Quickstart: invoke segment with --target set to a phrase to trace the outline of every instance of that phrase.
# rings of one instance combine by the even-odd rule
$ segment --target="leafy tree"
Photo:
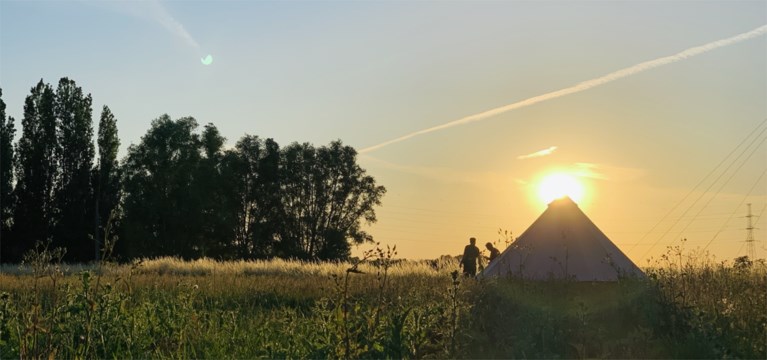
[[[93,258],[93,229],[91,173],[93,165],[94,153],[92,119],[92,99],[90,94],[85,95],[72,79],[62,78],[59,82],[55,99],[55,113],[58,124],[58,138],[57,157],[60,169],[60,175],[56,191],[56,226],[53,240],[55,244],[67,249],[66,259],[72,261],[85,261]]]
[[[3,239],[7,242],[12,222],[13,209],[14,202],[12,189],[13,185],[13,162],[14,150],[12,142],[15,134],[14,121],[12,117],[7,118],[5,113],[6,105],[2,99],[2,89],[0,89],[0,262],[4,261],[2,256],[5,245]]]
[[[374,206],[381,204],[380,200],[387,190],[382,186],[377,186],[374,179],[366,173],[356,162],[356,150],[348,146],[343,146],[340,141],[334,141],[328,146],[316,148],[309,144],[294,143],[283,149],[282,153],[281,184],[282,206],[283,215],[278,234],[279,247],[283,255],[312,259],[326,260],[345,259],[350,255],[350,243],[357,244],[373,240],[370,235],[361,230],[361,221],[371,223],[376,221]]]
[[[200,144],[203,156],[200,160],[193,183],[192,195],[196,197],[195,201],[199,206],[199,211],[196,223],[197,227],[197,238],[195,242],[195,249],[199,256],[218,257],[216,258],[227,257],[227,246],[233,236],[236,219],[230,205],[232,197],[224,183],[221,164],[224,156],[223,147],[225,140],[213,124],[207,124],[202,132]]]
[[[58,169],[55,156],[58,141],[56,136],[55,95],[53,89],[41,79],[37,85],[31,89],[31,94],[26,97],[22,122],[22,134],[17,144],[15,163],[16,181],[14,193],[16,202],[13,219],[12,242],[7,250],[8,258],[18,261],[25,250],[29,248],[37,241],[44,241],[50,238],[53,221],[54,203],[53,198],[55,181],[58,177]]]
[[[322,147],[295,143],[282,150],[274,140],[245,135],[232,150],[224,151],[225,140],[213,124],[206,125],[201,134],[197,133],[197,122],[191,117],[172,120],[166,114],[155,120],[139,144],[130,146],[121,167],[117,160],[119,142],[115,118],[107,106],[102,109],[97,138],[99,158],[95,167],[92,119],[92,98],[68,78],[61,78],[56,91],[41,79],[25,100],[22,134],[15,149],[12,145],[15,131],[13,118],[6,118],[0,91],[0,231],[3,235],[1,259],[18,261],[23,253],[37,241],[53,240],[56,246],[67,247],[69,261],[83,261],[98,257],[99,246],[105,237],[121,236],[117,251],[126,257],[163,256],[234,258],[265,258],[276,256],[323,260],[345,259],[349,256],[351,245],[373,240],[370,235],[361,230],[362,222],[376,222],[374,209],[386,191],[356,163],[356,151],[338,141]],[[110,220],[120,228],[108,234],[106,225]]]
[[[93,181],[95,196],[95,227],[94,232],[96,236],[96,254],[98,258],[99,245],[103,243],[105,237],[115,238],[119,222],[118,207],[121,193],[120,172],[117,156],[120,143],[115,119],[110,109],[105,105],[102,110],[99,124],[97,141],[98,145],[99,160],[94,170]],[[108,221],[112,221],[110,232],[106,234]]]
[[[199,197],[192,192],[194,179],[200,160],[200,136],[194,133],[198,125],[194,118],[188,117],[173,121],[167,114],[153,121],[151,127],[138,145],[131,145],[123,165],[123,187],[125,192],[123,230],[122,240],[118,245],[121,252],[129,257],[148,256],[166,256],[177,255],[186,258],[199,256],[199,244],[194,244],[199,238],[199,222],[200,214]]]
[[[235,218],[235,222],[232,246],[233,255],[242,258],[267,258],[274,255],[274,244],[281,213],[280,183],[279,174],[280,156],[279,145],[272,139],[261,140],[256,136],[245,136],[236,144],[235,149],[228,152],[223,160],[225,189],[230,189],[227,198],[231,199],[230,206]]]

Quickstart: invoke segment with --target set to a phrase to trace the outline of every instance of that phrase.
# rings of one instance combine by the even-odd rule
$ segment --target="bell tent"
[[[644,277],[643,273],[585,214],[568,196],[551,202],[548,207],[530,227],[510,246],[483,270],[482,276],[513,276],[531,280],[563,279],[567,278],[579,281],[616,281],[620,275]]]

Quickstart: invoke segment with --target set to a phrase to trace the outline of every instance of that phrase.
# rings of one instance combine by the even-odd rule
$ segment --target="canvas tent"
[[[496,259],[484,269],[481,276],[518,276],[526,279],[543,280],[553,278],[570,278],[580,281],[614,281],[618,279],[619,274],[632,275],[643,277],[642,271],[601,231],[568,196],[553,201],[532,225],[510,246]]]

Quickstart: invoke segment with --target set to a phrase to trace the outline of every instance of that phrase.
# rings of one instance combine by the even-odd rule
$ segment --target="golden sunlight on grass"
[[[580,181],[574,176],[566,173],[559,172],[547,175],[541,180],[538,186],[538,195],[541,200],[548,204],[554,200],[560,198],[567,196],[571,198],[575,203],[580,203],[584,195],[584,187]]]

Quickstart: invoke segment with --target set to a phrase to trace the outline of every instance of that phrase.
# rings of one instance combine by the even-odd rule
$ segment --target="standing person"
[[[461,261],[461,266],[463,270],[464,275],[469,276],[476,276],[477,262],[480,256],[480,252],[476,245],[476,238],[472,237],[470,239],[470,244],[465,247],[463,255]]]
[[[488,242],[487,244],[486,242],[486,247],[490,254],[488,258],[488,263],[493,261],[495,259],[500,255],[500,251],[491,244],[493,243]]]

